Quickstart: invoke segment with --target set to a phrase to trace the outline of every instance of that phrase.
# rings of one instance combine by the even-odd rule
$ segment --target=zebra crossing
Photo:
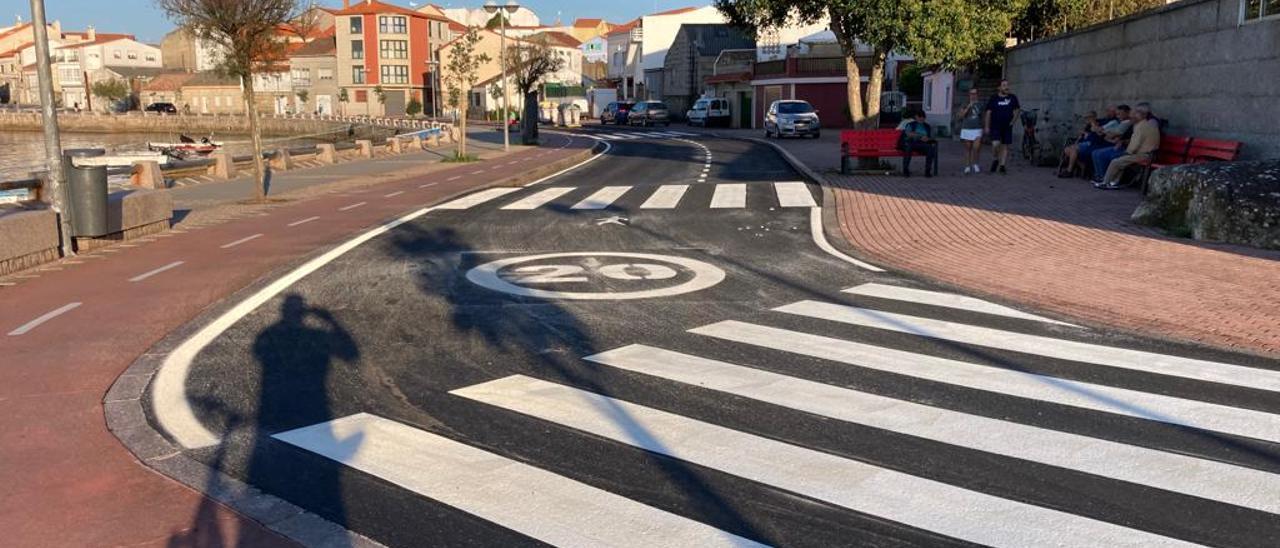
[[[585,132],[586,135],[599,139],[610,141],[623,141],[643,139],[670,139],[696,137],[701,134],[696,133],[677,131],[629,130],[624,130],[609,132],[596,130],[596,131]]]
[[[613,185],[601,187],[553,187],[541,189],[496,207],[502,211],[532,211],[547,207],[559,200],[572,200],[567,208],[573,210],[599,210],[624,207],[623,201],[633,199],[640,202],[635,208],[642,210],[672,210],[683,204],[687,207],[717,209],[743,209],[749,207],[749,187],[748,183],[702,183],[698,184],[630,185]],[[768,183],[770,197],[758,192],[755,198],[760,200],[756,207],[805,208],[817,207],[818,203],[807,184],[799,181]],[[513,187],[482,191],[451,201],[436,207],[445,210],[464,210],[495,201],[519,190]],[[709,199],[699,202],[689,196],[692,188],[712,188]]]
[[[684,331],[691,341],[639,341],[579,357],[600,368],[635,375],[671,394],[680,386],[737,410],[728,398],[795,412],[818,431],[817,441],[806,445],[747,418],[728,425],[665,405],[659,407],[559,381],[518,373],[453,389],[450,394],[477,404],[483,413],[513,413],[560,427],[546,436],[577,436],[715,471],[741,482],[947,538],[993,546],[1179,546],[1234,543],[1213,536],[1248,532],[1263,547],[1280,534],[1280,405],[1262,409],[1225,404],[1222,392],[1278,392],[1280,371],[1089,342],[1089,329],[971,297],[898,285],[871,282],[839,291],[841,302],[803,300],[769,309],[749,319],[725,318]],[[277,434],[275,438],[539,541],[566,546],[757,546],[767,541],[714,527],[701,518],[621,495],[536,461],[518,460],[383,417],[361,413]],[[1109,382],[1083,381],[1008,364],[893,348],[876,336],[885,334],[1016,354],[1025,358],[1061,360],[1106,370]],[[866,444],[822,435],[837,424],[936,445],[951,456],[924,469],[868,456]],[[945,471],[949,466],[977,468],[1033,484],[1057,477],[1049,489],[1079,489],[1078,498],[1063,498],[981,481],[965,483]],[[1163,517],[1176,516],[1173,526],[1156,515],[1137,520],[1087,494],[1091,488],[1116,494],[1116,500],[1160,500]],[[1104,436],[1060,421],[1074,417],[1093,424],[1125,419],[1143,431],[1165,431],[1165,437],[1133,439],[1125,428]],[[905,388],[897,392],[836,379],[864,373],[885,373]],[[1230,449],[1210,454],[1168,440],[1215,439]],[[940,390],[966,390],[978,403],[964,407],[934,393]],[[1234,524],[1179,528],[1214,515],[1238,516]],[[937,312],[944,320],[886,310],[899,304]],[[822,368],[791,367],[794,362],[817,359]],[[1027,414],[1008,411],[1009,404],[1028,409]]]

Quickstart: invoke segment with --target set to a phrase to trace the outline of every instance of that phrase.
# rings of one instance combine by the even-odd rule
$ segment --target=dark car
[[[176,107],[173,103],[157,102],[159,103],[152,103],[143,109],[147,112],[152,112],[170,114],[176,114],[178,111]]]
[[[661,124],[665,126],[669,124],[669,110],[667,104],[657,101],[643,101],[636,104],[631,110],[627,118],[628,125],[635,125],[648,126]]]
[[[601,114],[601,123],[607,123],[622,124],[627,123],[628,115],[634,104],[630,102],[610,102]]]

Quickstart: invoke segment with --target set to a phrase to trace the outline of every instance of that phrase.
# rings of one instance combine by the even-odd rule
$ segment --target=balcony
[[[788,59],[755,63],[753,73],[755,79],[798,78],[829,77],[841,77],[846,75],[845,66],[845,59],[841,57],[788,57]],[[859,57],[857,61],[860,70],[864,75],[869,74],[871,67],[871,59]]]

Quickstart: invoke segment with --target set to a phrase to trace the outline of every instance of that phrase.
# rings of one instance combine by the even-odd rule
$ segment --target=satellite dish
[[[881,104],[881,112],[894,113],[901,112],[906,104],[907,98],[906,94],[900,91],[889,91],[881,94],[880,102]]]

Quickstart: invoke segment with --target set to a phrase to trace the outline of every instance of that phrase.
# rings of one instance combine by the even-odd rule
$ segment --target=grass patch
[[[440,161],[447,163],[465,163],[478,161],[478,157],[474,155],[460,155],[455,152],[454,154],[445,157]]]

